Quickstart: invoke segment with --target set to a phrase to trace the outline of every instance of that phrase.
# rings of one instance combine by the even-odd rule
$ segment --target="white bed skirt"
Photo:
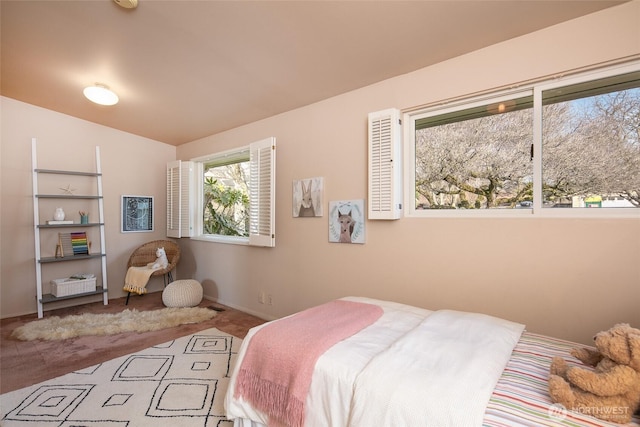
[[[267,427],[267,426],[261,423],[255,422],[251,420],[243,418],[235,418],[234,421],[234,427]]]

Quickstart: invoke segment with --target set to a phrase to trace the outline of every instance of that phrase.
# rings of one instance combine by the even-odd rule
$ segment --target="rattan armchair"
[[[180,258],[180,248],[174,241],[168,240],[154,240],[146,243],[136,249],[130,256],[127,265],[127,270],[130,267],[141,267],[153,262],[156,260],[156,249],[163,246],[169,263],[166,268],[154,271],[150,276],[163,276],[165,286],[173,281],[173,277],[172,272],[175,268]],[[129,292],[126,301],[127,305],[131,292]]]

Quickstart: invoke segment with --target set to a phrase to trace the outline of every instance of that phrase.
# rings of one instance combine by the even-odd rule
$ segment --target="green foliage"
[[[206,177],[204,183],[204,233],[231,236],[248,236],[249,201],[249,197],[246,190],[226,186],[217,179]]]

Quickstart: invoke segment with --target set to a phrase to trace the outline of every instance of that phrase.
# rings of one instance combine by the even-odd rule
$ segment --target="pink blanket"
[[[336,300],[304,311],[287,318],[276,321],[264,327],[255,334],[249,344],[238,374],[235,389],[234,398],[242,397],[270,417],[270,424],[299,427],[304,424],[305,404],[315,364],[318,358],[333,345],[353,335],[376,321],[383,313],[382,308],[376,305],[340,300]]]

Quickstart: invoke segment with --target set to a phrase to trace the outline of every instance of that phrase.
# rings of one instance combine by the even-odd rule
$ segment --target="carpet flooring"
[[[32,385],[135,352],[184,336],[214,327],[233,336],[244,338],[249,329],[265,322],[263,320],[242,312],[204,299],[200,307],[215,307],[223,310],[210,320],[196,324],[184,325],[163,330],[143,333],[127,333],[106,337],[87,336],[58,341],[20,341],[10,337],[12,331],[17,327],[37,319],[35,314],[4,319],[0,320],[0,395],[5,393]],[[112,299],[107,306],[99,302],[58,309],[45,312],[45,317],[53,315],[62,316],[85,313],[115,313],[127,308],[141,310],[155,310],[163,307],[161,291],[140,296],[132,296],[127,306],[124,298]]]

